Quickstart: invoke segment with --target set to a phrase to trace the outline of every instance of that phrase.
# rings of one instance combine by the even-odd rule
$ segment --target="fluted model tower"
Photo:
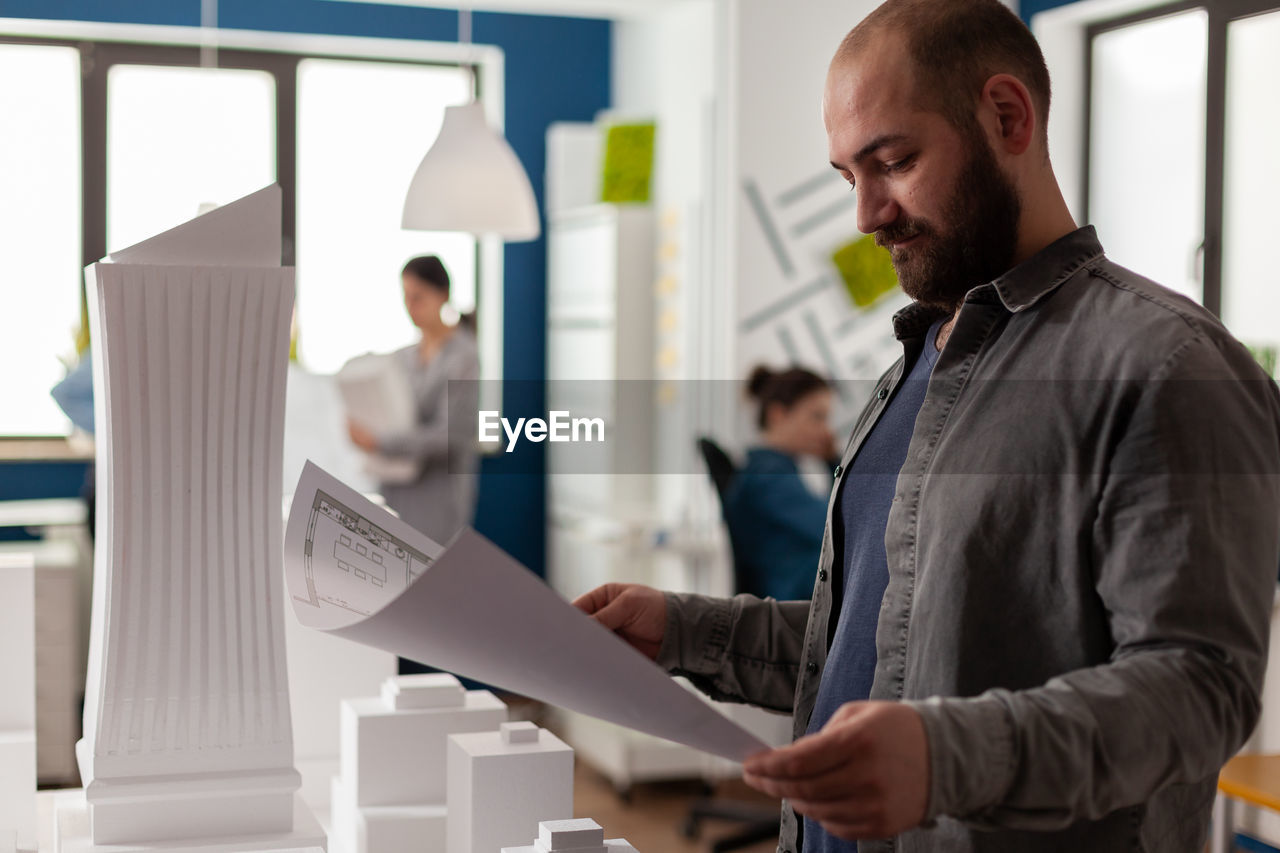
[[[281,846],[293,830],[299,775],[294,769],[282,607],[282,441],[290,320],[294,297],[293,269],[280,267],[280,189],[272,186],[91,266],[88,279],[95,373],[99,511],[84,737],[78,746],[92,845],[149,845],[175,839],[259,838],[255,848]],[[59,829],[75,837],[74,819],[59,815]]]

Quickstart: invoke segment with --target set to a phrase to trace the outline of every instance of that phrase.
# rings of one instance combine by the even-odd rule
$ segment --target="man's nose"
[[[895,221],[900,213],[898,207],[889,194],[879,190],[872,182],[868,182],[855,189],[857,196],[857,229],[865,234],[872,234]]]

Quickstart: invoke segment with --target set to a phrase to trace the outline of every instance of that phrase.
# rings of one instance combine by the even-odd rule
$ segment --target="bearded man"
[[[1048,74],[1032,34],[997,0],[888,0],[848,34],[830,66],[823,106],[831,163],[857,191],[859,227],[888,249],[910,304],[893,318],[904,357],[883,377],[854,429],[837,473],[812,603],[675,595],[633,585],[607,585],[576,602],[603,624],[712,695],[794,713],[797,741],[746,761],[744,778],[761,791],[785,798],[780,851],[1200,851],[1205,840],[1218,769],[1244,742],[1258,718],[1280,541],[1280,394],[1239,343],[1202,307],[1108,260],[1092,228],[1076,228],[1047,158]]]

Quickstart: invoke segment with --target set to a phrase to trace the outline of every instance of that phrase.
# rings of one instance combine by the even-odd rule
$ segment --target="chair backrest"
[[[734,540],[733,531],[725,514],[725,499],[729,486],[738,470],[729,456],[722,447],[709,437],[703,436],[698,439],[697,444],[708,470],[708,474],[714,485],[720,502],[722,518],[725,522],[729,540],[733,570],[735,592],[752,592],[751,585],[746,568],[740,556],[740,550]]]
[[[704,436],[698,438],[697,445],[707,467],[709,474],[721,503],[722,513],[724,509],[724,502],[729,485],[736,473],[737,469],[730,457],[715,441],[708,437]]]

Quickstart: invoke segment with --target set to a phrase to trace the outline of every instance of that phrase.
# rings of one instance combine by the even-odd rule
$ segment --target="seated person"
[[[806,600],[811,597],[826,517],[828,496],[813,493],[802,479],[796,459],[805,454],[832,461],[837,455],[833,434],[828,424],[832,400],[831,384],[818,375],[796,366],[776,373],[760,365],[748,380],[748,394],[758,402],[762,445],[749,449],[744,466],[736,474],[725,493],[724,510],[736,561],[740,562],[740,591],[781,600]]]

